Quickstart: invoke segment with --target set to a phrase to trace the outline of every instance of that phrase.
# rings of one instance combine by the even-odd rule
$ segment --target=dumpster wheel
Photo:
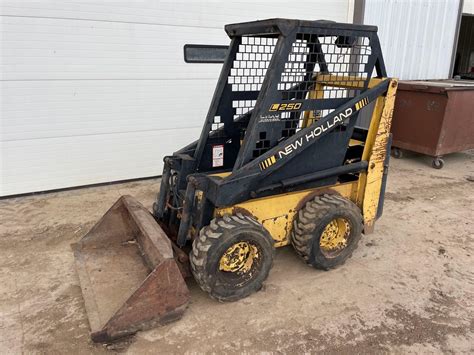
[[[434,157],[432,161],[432,167],[436,169],[442,169],[444,166],[444,160],[440,157]]]
[[[400,148],[396,147],[393,148],[391,153],[394,158],[398,159],[402,159],[403,157],[403,152]]]
[[[222,301],[235,301],[245,297],[259,290],[267,277],[272,266],[274,254],[274,248],[272,238],[262,225],[252,218],[239,214],[216,218],[211,221],[210,225],[201,229],[199,236],[194,240],[190,258],[191,270],[199,286],[213,298]]]

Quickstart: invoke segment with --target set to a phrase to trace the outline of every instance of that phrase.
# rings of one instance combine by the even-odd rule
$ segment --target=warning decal
[[[224,145],[213,145],[212,148],[212,167],[222,167],[224,164]]]

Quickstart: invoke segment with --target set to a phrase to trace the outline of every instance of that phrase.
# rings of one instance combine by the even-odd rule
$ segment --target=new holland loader
[[[318,269],[328,270],[342,264],[351,256],[362,235],[373,231],[375,221],[382,213],[390,147],[390,128],[397,81],[387,77],[376,27],[321,21],[271,19],[260,21],[227,25],[225,29],[231,41],[200,138],[165,159],[159,193],[151,213],[131,196],[122,196],[93,228],[73,247],[77,269],[94,342],[107,342],[140,330],[175,321],[182,316],[190,298],[185,279],[192,276],[203,290],[218,301],[236,301],[260,289],[272,266],[275,248],[291,245],[304,262]],[[363,128],[358,122],[371,122]]]

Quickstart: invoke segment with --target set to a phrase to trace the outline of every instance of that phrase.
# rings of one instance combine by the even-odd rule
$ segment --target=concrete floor
[[[2,200],[0,206],[0,353],[98,353],[116,351],[135,353],[167,353],[202,352],[232,353],[268,351],[278,353],[311,352],[340,353],[474,353],[474,275],[473,271],[474,201],[474,151],[446,156],[446,167],[441,170],[431,169],[429,158],[409,153],[403,160],[392,160],[384,216],[377,223],[375,233],[363,238],[352,258],[343,267],[327,272],[314,270],[304,265],[289,247],[278,250],[274,266],[262,291],[238,302],[223,305],[210,299],[191,282],[192,301],[182,320],[164,327],[138,333],[134,338],[108,346],[92,344],[89,339],[88,324],[69,245],[81,237],[121,194],[132,194],[150,208],[159,182],[151,180]]]

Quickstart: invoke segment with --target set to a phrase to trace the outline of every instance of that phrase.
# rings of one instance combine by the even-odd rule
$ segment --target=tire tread
[[[303,208],[299,210],[294,222],[294,226],[291,232],[290,240],[298,256],[302,258],[306,263],[310,264],[316,268],[327,270],[328,268],[318,263],[311,262],[311,258],[313,237],[312,233],[318,226],[317,221],[322,220],[327,213],[335,209],[349,209],[360,217],[360,221],[362,224],[362,216],[358,207],[352,202],[339,195],[333,194],[324,194],[315,197],[311,200],[307,202]],[[353,256],[351,251],[347,258]],[[340,263],[343,264],[346,258]]]
[[[202,228],[199,234],[199,237],[194,239],[190,256],[190,261],[192,274],[202,290],[209,293],[210,297],[219,301],[224,301],[228,300],[220,297],[212,292],[211,281],[209,275],[207,275],[206,268],[209,256],[209,251],[213,244],[219,242],[219,238],[226,232],[240,227],[249,228],[253,228],[257,227],[261,230],[266,231],[260,223],[252,218],[239,213],[236,215],[226,215],[213,219],[209,225],[209,226]]]

